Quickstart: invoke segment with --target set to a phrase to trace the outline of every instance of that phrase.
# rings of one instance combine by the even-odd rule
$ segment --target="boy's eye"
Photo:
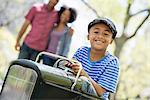
[[[98,34],[99,32],[98,31],[94,31],[94,33]]]
[[[104,34],[105,36],[109,35],[109,34],[105,32]]]

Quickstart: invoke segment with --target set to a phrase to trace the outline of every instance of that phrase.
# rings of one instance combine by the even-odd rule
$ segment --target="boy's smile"
[[[90,40],[91,45],[91,49],[100,50],[106,50],[107,47],[110,43],[111,45],[112,39],[113,41],[112,37],[112,33],[108,26],[102,23],[98,23],[100,24],[96,24],[93,26],[91,28],[88,35],[88,39]]]

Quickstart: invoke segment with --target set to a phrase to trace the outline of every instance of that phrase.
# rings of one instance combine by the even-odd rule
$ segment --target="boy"
[[[77,50],[73,57],[74,58],[78,61],[81,62],[83,68],[80,74],[81,76],[85,76],[91,82],[95,89],[98,96],[102,96],[105,100],[107,100],[110,92],[115,92],[118,80],[119,68],[118,59],[114,56],[113,56],[108,52],[106,50],[109,44],[111,44],[117,33],[115,25],[114,26],[113,22],[106,18],[99,18],[101,19],[96,19],[89,23],[88,28],[88,40],[90,41],[91,47],[83,47]],[[69,66],[73,69],[75,73],[77,73],[79,69],[79,65],[77,64],[70,64]]]

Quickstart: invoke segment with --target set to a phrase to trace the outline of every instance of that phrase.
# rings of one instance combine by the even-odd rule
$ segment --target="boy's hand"
[[[79,65],[81,64],[75,63],[67,63],[66,66],[71,68],[74,72],[74,74],[77,74],[80,68],[81,67],[83,67]],[[80,74],[82,76],[89,77],[86,72],[85,72],[83,68],[82,69],[82,70]]]
[[[78,74],[77,73],[80,68],[80,65],[77,63],[72,63],[68,62],[65,66],[70,67],[74,72],[74,74]]]

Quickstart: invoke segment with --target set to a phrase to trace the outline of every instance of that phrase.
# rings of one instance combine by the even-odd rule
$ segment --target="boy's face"
[[[107,48],[110,43],[111,45],[113,38],[112,40],[112,35],[113,35],[111,31],[108,26],[102,23],[98,23],[100,24],[96,24],[90,28],[88,36],[88,40],[90,40],[91,48],[91,49],[100,50],[106,50],[106,48]]]

